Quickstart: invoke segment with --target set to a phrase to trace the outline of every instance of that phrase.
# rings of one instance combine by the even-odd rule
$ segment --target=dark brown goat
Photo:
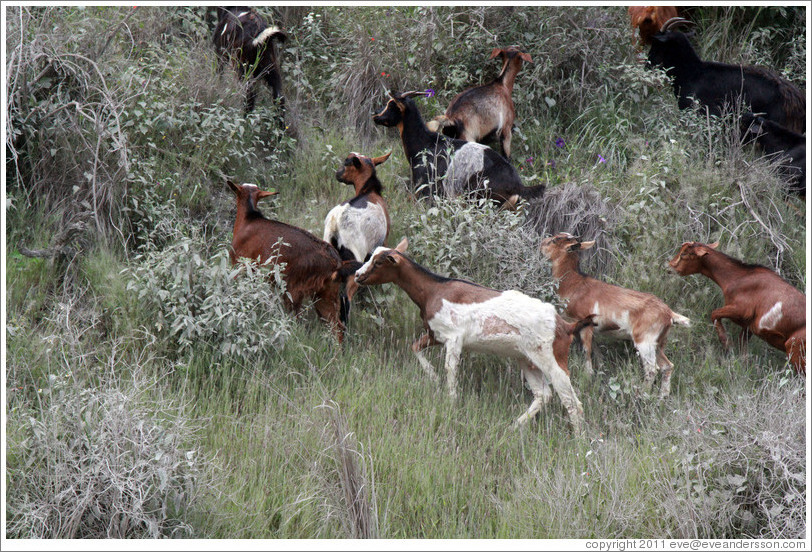
[[[489,59],[500,56],[503,62],[502,69],[497,77],[487,84],[466,89],[454,98],[443,115],[430,122],[429,129],[433,131],[441,130],[444,135],[472,142],[481,142],[493,136],[498,138],[505,157],[510,160],[512,128],[515,117],[515,107],[511,96],[515,80],[523,62],[532,62],[531,56],[514,47],[505,49],[495,48]]]
[[[316,312],[331,328],[340,343],[343,339],[346,307],[342,308],[340,294],[341,285],[361,264],[353,261],[344,264],[335,248],[306,231],[297,227],[265,218],[257,208],[257,201],[277,193],[260,190],[255,184],[245,184],[241,185],[228,181],[228,186],[236,193],[237,207],[230,258],[233,264],[242,256],[263,263],[271,259],[276,263],[285,263],[283,271],[287,289],[286,306],[295,313],[300,313],[305,300],[314,299]]]
[[[790,362],[798,373],[805,374],[805,354],[806,332],[805,295],[773,271],[763,266],[744,263],[716,250],[718,243],[708,244],[697,242],[685,242],[668,265],[681,276],[699,273],[711,279],[722,289],[725,306],[712,310],[710,317],[725,350],[729,347],[729,341],[721,319],[726,318],[743,328],[741,338],[743,344],[753,333],[774,347],[786,353]]]
[[[262,78],[271,90],[274,100],[280,99],[280,103],[284,104],[282,93],[281,63],[277,44],[273,41],[284,42],[288,36],[276,26],[268,26],[254,8],[243,6],[234,7],[218,7],[218,22],[213,35],[214,46],[222,65],[231,60],[242,78],[248,78],[249,82],[245,104],[245,114],[254,110],[257,93],[257,81]]]

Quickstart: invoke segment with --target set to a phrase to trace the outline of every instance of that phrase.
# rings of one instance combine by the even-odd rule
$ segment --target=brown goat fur
[[[505,157],[510,159],[512,132],[512,128],[515,117],[515,106],[511,96],[516,76],[521,68],[523,62],[532,62],[531,56],[515,47],[504,48],[496,48],[492,51],[489,60],[498,56],[502,58],[502,68],[498,76],[488,84],[469,88],[457,95],[451,102],[443,115],[432,121],[431,130],[441,129],[444,134],[471,142],[483,141],[494,135],[499,140]]]
[[[672,6],[629,6],[628,11],[632,33],[632,44],[640,49],[645,45],[651,44],[654,35],[659,32],[664,23],[673,18],[678,17],[678,11],[676,7]]]
[[[790,362],[799,374],[805,374],[806,315],[805,311],[806,299],[804,294],[767,267],[744,263],[716,250],[718,243],[706,244],[698,242],[684,242],[675,257],[668,264],[679,275],[701,274],[711,279],[721,288],[724,298],[724,306],[713,310],[709,316],[725,349],[729,348],[729,341],[721,319],[727,318],[743,328],[741,337],[743,344],[753,333],[774,347],[786,353]]]
[[[318,316],[329,325],[339,341],[343,341],[345,327],[341,319],[340,287],[351,271],[345,266],[335,248],[303,229],[274,220],[266,219],[257,208],[257,201],[277,193],[261,190],[253,184],[238,184],[228,181],[229,186],[237,197],[237,208],[230,257],[233,264],[241,257],[264,263],[270,259],[275,263],[285,263],[283,271],[287,289],[286,306],[295,313],[300,313],[305,300],[313,299]]]
[[[644,369],[644,389],[649,392],[659,368],[661,376],[660,398],[670,394],[670,379],[673,366],[664,353],[668,331],[674,323],[686,325],[690,323],[688,319],[674,312],[662,301],[654,295],[625,288],[604,282],[583,274],[579,269],[579,254],[581,250],[591,248],[595,242],[582,242],[567,233],[561,233],[542,240],[541,251],[552,263],[553,277],[558,280],[558,296],[567,301],[566,316],[580,320],[593,315],[595,327],[587,326],[580,331],[580,338],[586,358],[585,371],[592,373],[591,357],[593,332],[618,338],[632,340],[642,360]]]

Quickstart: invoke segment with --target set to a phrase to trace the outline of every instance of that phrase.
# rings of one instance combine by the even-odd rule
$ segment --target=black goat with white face
[[[673,79],[673,88],[680,109],[686,109],[693,104],[692,98],[708,108],[711,114],[720,115],[725,105],[732,105],[741,100],[751,111],[763,113],[765,118],[798,133],[805,133],[805,96],[797,87],[772,70],[764,67],[736,65],[701,60],[694,50],[686,34],[671,29],[678,25],[688,23],[684,18],[671,18],[653,37],[647,65],[665,68],[668,76]]]
[[[805,136],[791,131],[784,127],[757,114],[745,113],[742,117],[742,128],[745,140],[751,137],[759,144],[765,154],[773,157],[778,165],[778,172],[786,181],[790,185],[789,190],[805,199],[806,181],[806,141]]]
[[[278,99],[284,104],[282,93],[281,62],[277,43],[285,42],[287,35],[276,26],[268,26],[262,16],[253,8],[244,6],[218,7],[218,22],[213,35],[213,44],[222,64],[232,61],[241,77],[250,79],[245,105],[245,114],[254,110],[257,93],[257,79],[263,79],[271,90],[274,100]]]

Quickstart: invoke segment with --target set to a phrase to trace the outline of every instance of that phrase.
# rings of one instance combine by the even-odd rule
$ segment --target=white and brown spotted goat
[[[515,47],[495,48],[490,55],[490,60],[498,56],[502,58],[502,69],[495,79],[487,84],[468,88],[456,96],[451,102],[443,115],[437,117],[429,123],[428,128],[433,131],[441,131],[445,135],[471,142],[479,142],[493,136],[499,139],[505,158],[511,159],[511,149],[512,129],[516,111],[512,96],[512,92],[516,77],[524,62],[532,62],[531,56]]]
[[[411,345],[422,367],[434,381],[438,380],[436,373],[421,351],[430,346],[444,344],[448,391],[453,399],[457,394],[457,369],[463,349],[494,354],[518,359],[525,379],[535,397],[527,411],[515,421],[519,426],[534,417],[551,396],[550,384],[567,410],[574,432],[581,433],[583,426],[583,408],[572,387],[567,368],[567,360],[573,333],[592,321],[588,319],[569,325],[556,312],[554,306],[516,291],[499,291],[462,280],[445,278],[432,273],[404,255],[409,242],[405,238],[395,249],[377,248],[370,259],[355,274],[359,285],[394,283],[403,289],[420,309],[426,332]]]
[[[591,354],[593,333],[604,334],[608,336],[632,341],[643,363],[645,392],[650,392],[658,370],[661,374],[660,399],[670,394],[670,382],[673,366],[664,353],[668,333],[673,324],[690,325],[689,319],[672,311],[663,301],[651,294],[628,289],[601,281],[584,274],[579,270],[579,251],[593,247],[594,241],[582,242],[567,233],[560,233],[541,241],[541,251],[552,263],[552,275],[558,282],[558,296],[567,301],[566,314],[577,320],[594,314],[594,327],[584,327],[579,335],[586,358],[585,372],[592,374]]]

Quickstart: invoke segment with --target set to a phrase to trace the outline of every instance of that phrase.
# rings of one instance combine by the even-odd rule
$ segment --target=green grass
[[[84,502],[63,500],[71,485],[83,489],[138,485],[161,507],[146,512],[129,503],[127,537],[151,536],[155,526],[163,536],[209,538],[641,538],[798,537],[805,534],[805,390],[780,353],[754,337],[745,350],[722,351],[708,314],[723,303],[719,287],[700,275],[680,279],[664,266],[684,240],[720,241],[722,251],[775,268],[798,288],[806,287],[805,203],[784,194],[773,167],[736,141],[736,124],[679,112],[668,84],[633,61],[623,7],[560,8],[513,7],[510,17],[488,7],[326,8],[289,7],[276,13],[291,33],[286,60],[287,130],[277,128],[265,89],[252,116],[241,116],[243,87],[229,70],[216,74],[202,8],[138,8],[127,23],[136,43],[119,33],[96,64],[106,69],[111,100],[99,100],[97,75],[87,67],[70,65],[72,80],[34,85],[37,110],[26,120],[23,106],[11,105],[12,123],[28,140],[11,144],[21,156],[20,177],[9,164],[7,223],[7,495],[11,537],[61,537],[78,527],[64,525]],[[353,195],[334,175],[349,151],[374,156],[394,152],[378,170],[392,219],[389,246],[409,237],[409,254],[432,270],[553,300],[549,268],[538,253],[539,235],[523,222],[526,212],[502,213],[457,201],[417,204],[409,193],[409,168],[396,131],[371,125],[368,115],[383,105],[385,89],[437,88],[437,97],[417,102],[427,118],[440,111],[459,88],[493,76],[492,33],[533,53],[513,92],[519,113],[513,141],[514,159],[524,180],[548,184],[548,198],[569,191],[571,203],[543,219],[558,227],[579,218],[601,247],[583,260],[583,270],[612,283],[654,293],[693,324],[672,329],[665,352],[674,364],[671,398],[661,401],[641,395],[642,368],[630,344],[600,340],[595,376],[584,375],[582,353],[573,347],[569,371],[585,412],[586,434],[575,439],[557,397],[526,428],[511,428],[532,400],[514,362],[492,356],[463,354],[456,402],[447,397],[441,347],[426,352],[442,380],[437,385],[425,375],[409,346],[423,331],[418,308],[392,284],[363,290],[354,303],[343,347],[310,311],[292,321],[278,307],[278,293],[245,276],[234,281],[220,264],[230,241],[235,207],[225,177],[278,190],[280,195],[259,204],[264,213],[321,235],[329,208]],[[707,43],[703,54],[779,61],[787,74],[806,82],[796,42],[753,41],[747,8],[697,11]],[[26,37],[53,28],[51,58],[65,64],[76,47],[98,46],[124,11],[49,9],[25,11]],[[95,192],[105,200],[98,234],[94,221],[75,244],[80,254],[69,264],[23,257],[17,244],[44,248],[63,223],[85,208]],[[100,116],[120,112],[124,146],[103,134],[97,155],[94,130],[49,107],[46,97],[57,103],[75,99]],[[115,428],[143,447],[139,475],[125,462],[109,477],[90,468],[114,455],[115,448],[90,447],[83,457],[80,443],[108,444]],[[105,536],[116,497],[96,493],[100,513],[79,510],[80,536]],[[768,35],[799,37],[795,11],[759,13]],[[34,79],[42,41],[26,40],[20,70]],[[168,441],[178,462],[169,472],[152,451]],[[91,188],[82,172],[96,161],[110,176]],[[201,332],[191,340],[172,328],[178,321]],[[124,406],[119,417],[103,410],[112,396]],[[219,308],[240,314],[226,323],[211,313]],[[223,345],[249,343],[254,348],[223,354]],[[129,172],[119,171],[122,152],[128,154]]]

